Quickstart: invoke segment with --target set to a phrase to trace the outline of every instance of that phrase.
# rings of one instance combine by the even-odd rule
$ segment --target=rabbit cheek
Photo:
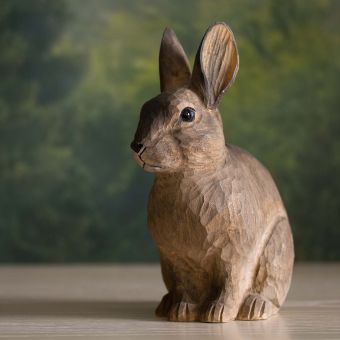
[[[147,147],[141,156],[142,161],[145,162],[144,169],[151,172],[173,172],[177,171],[181,168],[183,161],[182,154],[177,142],[173,137],[169,136],[165,136],[154,145],[151,147]]]

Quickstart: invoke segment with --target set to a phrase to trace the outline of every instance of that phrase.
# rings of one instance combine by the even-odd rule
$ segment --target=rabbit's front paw
[[[205,322],[226,322],[232,320],[232,319],[228,314],[226,309],[224,303],[220,302],[214,302],[209,304],[207,309],[204,310],[200,317],[200,321]]]
[[[172,321],[193,321],[197,320],[197,314],[198,316],[197,309],[197,305],[195,304],[183,301],[182,301],[175,303],[171,306],[169,314],[169,320]]]
[[[258,294],[250,294],[244,301],[239,311],[237,318],[239,320],[257,320],[266,319],[277,312],[279,308],[267,299],[262,296]]]

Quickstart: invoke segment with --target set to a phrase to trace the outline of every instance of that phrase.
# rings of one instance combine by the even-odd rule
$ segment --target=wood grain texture
[[[195,340],[224,339],[290,339],[340,339],[340,264],[297,264],[295,267],[292,285],[286,301],[279,314],[265,321],[253,322],[242,321],[220,324],[198,323],[173,323],[156,317],[153,312],[165,290],[161,280],[159,265],[125,266],[94,265],[88,266],[0,266],[0,339],[27,339],[31,340],[48,339],[137,339],[141,340],[190,339]]]
[[[215,107],[219,102],[223,94],[232,84],[237,74],[239,66],[239,59],[235,39],[231,30],[225,23],[217,23],[209,28],[203,38],[197,53],[194,65],[192,80],[190,86],[202,99],[208,107]]]
[[[222,120],[217,105],[222,95],[235,79],[239,62],[235,39],[229,27],[223,23],[217,23],[208,29],[198,50],[190,83],[176,80],[188,78],[187,60],[184,51],[172,31],[166,30],[163,36],[160,53],[161,88],[167,89],[143,105],[137,130],[131,146],[135,152],[135,159],[146,170],[156,174],[150,196],[148,208],[148,220],[151,233],[160,252],[163,278],[168,290],[156,310],[157,315],[175,321],[225,322],[237,319],[244,320],[262,320],[276,314],[285,300],[291,281],[294,257],[293,239],[286,211],[277,188],[268,171],[252,155],[238,147],[225,143]],[[169,78],[169,86],[165,85]]]
[[[176,36],[174,31],[170,28],[166,28],[163,34],[160,50],[159,57],[159,65],[160,83],[160,87],[162,92],[167,91],[172,91],[180,87],[188,86],[191,78],[191,74],[189,62],[187,57],[181,45]]]

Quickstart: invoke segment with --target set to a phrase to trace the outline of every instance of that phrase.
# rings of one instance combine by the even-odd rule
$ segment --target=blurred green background
[[[220,107],[224,120],[226,140],[249,150],[270,169],[284,198],[294,231],[297,260],[340,260],[340,94],[340,43],[339,39],[340,1],[315,0],[295,1],[291,0],[165,1],[90,0],[44,1],[0,0],[0,262],[156,261],[158,256],[146,226],[146,201],[153,177],[140,169],[134,162],[129,147],[137,124],[140,105],[159,92],[158,75],[158,50],[164,26],[173,27],[192,61],[204,31],[214,21],[226,21],[233,29],[238,45],[240,57],[240,69],[236,82],[224,98]]]

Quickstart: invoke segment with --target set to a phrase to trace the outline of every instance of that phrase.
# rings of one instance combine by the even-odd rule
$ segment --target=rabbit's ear
[[[189,62],[187,57],[184,51],[182,46],[176,36],[174,32],[171,28],[166,28],[163,34],[162,40],[160,48],[159,59],[159,64],[160,82],[161,92],[168,91],[172,91],[178,88],[183,87],[189,85],[191,77],[191,72]]]
[[[196,56],[190,88],[201,97],[201,98],[209,108],[216,107],[222,95],[232,84],[236,76],[239,65],[239,59],[235,40],[231,29],[224,23],[216,23],[209,28],[202,40]]]

